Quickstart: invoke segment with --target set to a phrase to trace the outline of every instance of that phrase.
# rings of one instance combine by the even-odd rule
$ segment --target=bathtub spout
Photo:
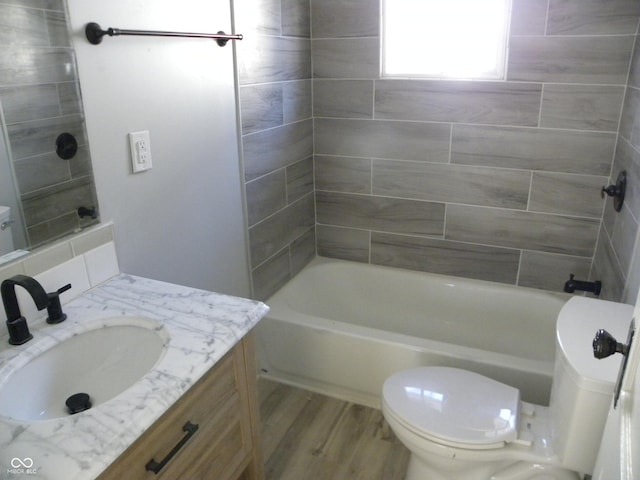
[[[593,282],[577,280],[574,279],[574,274],[570,274],[570,279],[566,281],[564,287],[564,291],[568,293],[573,293],[577,290],[581,291],[590,292],[597,296],[600,294],[602,285],[601,281],[598,280]]]

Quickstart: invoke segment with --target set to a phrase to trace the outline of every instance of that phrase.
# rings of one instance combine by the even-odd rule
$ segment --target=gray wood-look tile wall
[[[600,197],[600,187],[608,183],[612,168],[618,129],[640,11],[640,3],[632,0],[514,0],[506,81],[479,82],[380,78],[379,0],[311,0],[312,33],[314,138],[318,253],[322,255],[560,291],[569,274],[588,277],[598,241],[605,202]],[[620,244],[622,262],[629,261],[635,215],[617,216],[617,230],[631,231]]]
[[[297,272],[316,251],[320,255],[489,280],[559,291],[570,273],[603,277],[607,298],[620,299],[627,279],[638,220],[638,187],[631,186],[626,214],[614,216],[599,191],[623,167],[640,176],[636,114],[640,108],[640,65],[633,64],[626,101],[625,94],[640,12],[640,3],[634,0],[514,0],[506,81],[477,82],[380,78],[380,0],[310,0],[258,0],[237,4],[238,32],[244,23],[254,39],[238,43],[244,163],[255,297],[265,298]],[[298,171],[294,188],[290,176]]]
[[[640,221],[640,139],[638,135],[638,126],[640,120],[640,46],[636,35],[634,52],[619,130],[618,139],[611,176],[608,183],[614,183],[620,171],[625,170],[628,176],[627,183],[627,192],[621,213],[615,212],[611,200],[606,203],[595,256],[592,276],[603,281],[603,297],[610,299],[623,301],[634,305],[640,284],[640,265],[632,263],[634,249],[638,242],[638,225]]]
[[[313,163],[313,135],[310,22],[308,1],[290,0],[246,0],[235,4],[236,31],[245,34],[245,39],[237,44],[241,131],[242,137],[243,161],[253,288],[254,298],[264,299],[284,284],[315,256],[315,221]]]
[[[7,132],[11,158],[22,205],[29,245],[34,247],[77,230],[81,226],[96,222],[92,219],[79,219],[76,212],[79,206],[98,206],[96,197],[76,69],[75,54],[70,44],[67,19],[63,0],[0,0],[0,103]],[[60,159],[55,153],[55,139],[63,132],[73,133],[79,144],[78,154],[69,161]]]

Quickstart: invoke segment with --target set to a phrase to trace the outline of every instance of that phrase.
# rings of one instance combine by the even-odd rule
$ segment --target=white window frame
[[[476,80],[505,80],[512,0],[492,0],[495,10],[502,6],[502,13],[488,13],[486,0],[381,0],[381,78],[455,79]],[[442,10],[440,19],[437,14],[427,15],[421,10],[429,4]],[[438,67],[422,65],[415,58],[429,58],[429,54],[434,61],[432,65],[441,62]],[[478,39],[486,29],[490,32],[488,40],[483,44]],[[469,15],[461,16],[459,12],[474,9]],[[489,19],[482,22],[482,15],[490,15]],[[467,60],[450,61],[458,56]],[[485,68],[492,63],[492,69]],[[473,48],[477,48],[479,52],[473,52]],[[402,53],[404,57],[394,56]],[[395,19],[395,27],[391,24]],[[479,50],[484,44],[484,50]],[[483,52],[488,52],[484,58]],[[444,46],[450,47],[447,51]]]

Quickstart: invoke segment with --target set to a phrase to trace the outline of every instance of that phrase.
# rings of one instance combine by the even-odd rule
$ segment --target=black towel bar
[[[138,30],[111,28],[104,30],[96,22],[91,22],[86,25],[85,32],[88,41],[95,45],[100,44],[105,35],[112,36],[130,35],[137,36],[158,36],[179,37],[202,38],[207,38],[214,39],[222,47],[226,45],[229,40],[243,40],[242,34],[225,34],[222,30],[215,34],[184,32],[160,31]]]

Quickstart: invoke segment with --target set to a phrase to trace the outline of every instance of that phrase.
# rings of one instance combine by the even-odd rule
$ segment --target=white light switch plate
[[[133,173],[137,173],[148,170],[152,168],[152,162],[150,144],[150,137],[148,131],[141,131],[139,132],[133,132],[129,133],[129,139],[131,151],[131,155],[132,169]]]

